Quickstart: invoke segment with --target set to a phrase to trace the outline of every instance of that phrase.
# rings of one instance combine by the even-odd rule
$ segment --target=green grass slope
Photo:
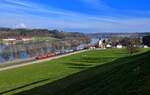
[[[100,51],[90,51],[65,57],[48,62],[44,62],[39,64],[36,64],[19,68],[9,70],[0,72],[0,94],[5,95],[9,95],[17,93],[16,95],[149,95],[149,87],[150,81],[149,83],[150,77],[150,62],[149,60],[150,56],[150,52],[129,57],[125,50],[104,50]]]
[[[98,66],[76,74],[70,76],[60,80],[54,82],[49,84],[44,85],[40,87],[35,88],[31,90],[27,91],[17,94],[18,95],[150,95],[150,69],[150,62],[149,60],[150,56],[150,52],[148,52],[146,53],[130,57],[121,58],[109,63]]]

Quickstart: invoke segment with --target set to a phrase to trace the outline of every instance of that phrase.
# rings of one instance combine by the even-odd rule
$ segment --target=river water
[[[86,47],[90,45],[96,44],[95,43],[99,40],[96,38],[92,38],[91,42],[88,44],[82,44],[76,47],[67,47],[67,48],[64,46],[63,45],[60,47],[57,46],[57,48],[52,46],[54,45],[50,42],[41,42],[31,43],[15,44],[0,44],[0,64],[5,64],[13,62],[11,61],[16,61],[25,59],[34,57],[45,54],[56,52],[63,52],[75,49],[75,48],[78,49]]]

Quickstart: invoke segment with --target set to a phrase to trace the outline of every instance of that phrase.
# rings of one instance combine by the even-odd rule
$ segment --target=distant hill
[[[140,37],[141,37],[145,36],[150,35],[150,32],[144,32],[142,33],[90,33],[87,35],[93,36],[91,37],[104,38],[109,38],[117,36],[122,37],[128,37],[132,34],[136,34]]]
[[[19,37],[51,37],[59,39],[65,39],[63,40],[68,39],[66,40],[71,39],[69,40],[78,39],[83,39],[90,40],[90,37],[87,35],[83,33],[75,32],[67,32],[56,30],[40,29],[18,29],[4,28],[0,28],[0,39],[4,38]]]
[[[0,26],[0,28],[5,28],[1,26]]]

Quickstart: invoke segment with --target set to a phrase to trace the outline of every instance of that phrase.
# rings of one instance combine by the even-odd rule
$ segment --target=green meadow
[[[3,71],[0,71],[0,95],[55,95],[150,95],[150,68],[150,52],[148,52],[150,49],[143,49],[138,53],[130,57],[126,50],[122,49],[111,49],[109,50],[97,50],[89,51],[57,59],[50,61],[35,64],[17,68],[12,69]]]
[[[56,38],[48,37],[42,37],[40,38],[34,38],[33,41],[47,41],[58,40]]]

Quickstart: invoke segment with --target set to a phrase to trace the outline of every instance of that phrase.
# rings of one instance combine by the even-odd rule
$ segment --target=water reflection
[[[48,41],[42,42],[35,42],[25,43],[9,44],[0,44],[0,64],[8,63],[12,61],[25,59],[35,57],[37,56],[46,54],[55,52],[56,53],[63,52],[61,53],[66,52],[67,52],[75,48],[80,48],[78,49],[86,47],[89,45],[92,45],[96,43],[99,40],[95,38],[93,38],[90,43],[86,44],[74,45],[70,44],[74,42],[68,41],[60,41],[46,42]]]

